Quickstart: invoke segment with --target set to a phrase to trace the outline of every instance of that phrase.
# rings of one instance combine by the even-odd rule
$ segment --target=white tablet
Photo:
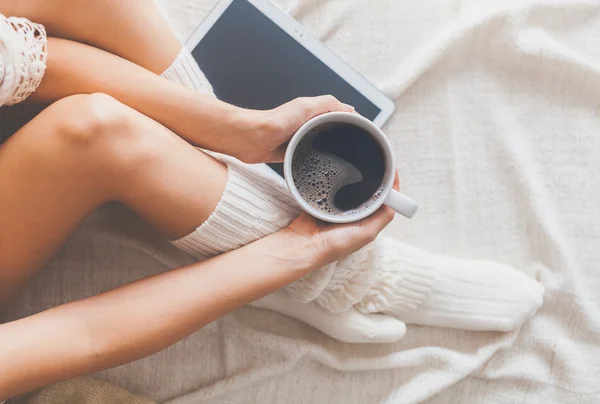
[[[217,97],[225,102],[251,109],[269,109],[301,96],[333,95],[343,102],[354,106],[358,112],[381,127],[394,111],[394,103],[310,34],[296,21],[285,14],[267,0],[221,0],[190,38],[186,44],[213,87]]]

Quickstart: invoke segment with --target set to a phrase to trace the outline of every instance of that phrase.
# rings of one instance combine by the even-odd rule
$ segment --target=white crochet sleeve
[[[21,102],[34,92],[41,82],[46,68],[47,52],[47,40],[45,28],[41,25],[33,23],[24,18],[10,17],[6,18],[0,13],[0,105],[11,105]]]

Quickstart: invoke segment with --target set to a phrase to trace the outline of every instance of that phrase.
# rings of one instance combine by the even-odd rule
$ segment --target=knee
[[[153,137],[148,135],[146,123],[147,118],[136,111],[105,94],[92,94],[71,97],[65,100],[62,106],[63,110],[62,116],[70,117],[62,122],[56,133],[61,148],[71,155],[84,160],[93,157],[90,163],[99,164],[107,164],[116,168],[131,165],[141,164],[154,155],[156,147]]]
[[[60,126],[56,132],[62,141],[73,147],[91,147],[116,141],[118,139],[125,140],[131,132],[132,120],[134,111],[108,95],[98,93],[96,94],[72,96],[59,101],[59,106],[64,112],[60,114],[69,118],[60,122]]]

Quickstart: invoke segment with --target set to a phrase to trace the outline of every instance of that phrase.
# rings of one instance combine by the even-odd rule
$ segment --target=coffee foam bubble
[[[371,198],[355,209],[342,211],[334,205],[334,199],[337,192],[344,186],[362,181],[363,177],[359,170],[345,160],[333,154],[313,149],[312,143],[317,134],[322,131],[324,127],[318,127],[318,132],[314,129],[302,139],[296,148],[292,162],[292,175],[296,188],[304,200],[312,207],[327,214],[336,215],[349,215],[362,211],[372,204],[383,193],[383,187],[377,190]]]

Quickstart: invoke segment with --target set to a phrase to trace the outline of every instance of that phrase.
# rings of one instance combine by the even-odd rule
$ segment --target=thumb
[[[273,151],[271,156],[268,162],[275,163],[280,163],[284,162],[285,155],[287,147],[289,142],[286,142],[286,143],[278,147]]]
[[[288,141],[301,126],[313,117],[329,112],[356,112],[354,107],[341,102],[331,95],[325,95],[316,97],[300,97],[286,103],[274,109],[276,119],[280,124],[278,131],[279,141],[283,142],[273,152],[268,162],[283,162]]]
[[[361,313],[353,307],[346,311],[334,314],[313,303],[300,303],[291,299],[287,292],[280,290],[250,304],[252,306],[277,312],[299,320],[342,342],[355,343],[389,343],[398,341],[403,337],[406,331],[406,325],[401,321],[390,316],[379,314],[370,314],[366,315]]]
[[[342,112],[354,112],[355,110],[353,106],[343,103],[333,96],[330,95],[317,96],[319,97],[302,98],[298,99],[306,105],[304,109],[306,114],[305,118],[307,120],[313,117],[324,113],[337,111]]]
[[[327,112],[354,112],[355,108],[347,104],[343,103],[331,95],[322,95],[324,96],[310,97],[299,97],[280,107],[290,112],[296,118],[295,126],[299,127],[304,123],[314,117]]]

